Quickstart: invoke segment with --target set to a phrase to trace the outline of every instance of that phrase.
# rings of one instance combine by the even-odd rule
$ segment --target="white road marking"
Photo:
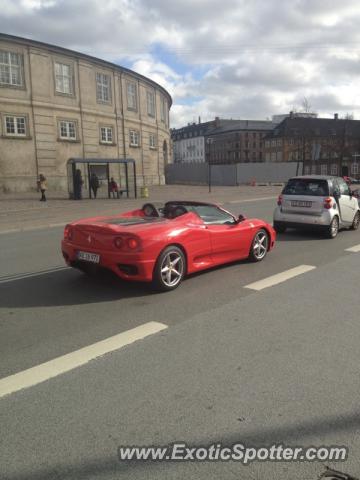
[[[20,280],[29,278],[48,274],[70,269],[70,267],[64,266],[60,266],[58,267],[54,267],[51,269],[49,269],[37,272],[32,272],[15,274],[11,274],[3,276],[0,277],[0,284],[7,283]]]
[[[226,202],[223,203],[236,204],[247,203],[252,202],[274,199],[278,198],[278,196],[269,196],[267,197],[262,197],[250,199],[235,200]]]
[[[96,358],[111,352],[168,328],[167,325],[156,322],[149,322],[83,348],[13,375],[0,379],[0,398],[26,388],[28,388],[81,366]]]
[[[305,265],[301,265],[285,271],[271,276],[259,281],[250,284],[243,287],[246,288],[259,291],[286,281],[292,278],[317,268],[314,266]]]
[[[345,249],[345,251],[351,252],[355,253],[360,252],[360,244],[359,244],[357,245],[356,245],[352,247]]]

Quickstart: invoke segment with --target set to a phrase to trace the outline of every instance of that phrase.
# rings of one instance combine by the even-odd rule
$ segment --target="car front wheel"
[[[264,229],[260,229],[255,235],[252,242],[249,257],[250,260],[256,262],[263,260],[267,254],[269,243],[269,238],[268,234]]]
[[[178,287],[185,275],[186,269],[186,261],[185,256],[182,250],[175,246],[169,246],[161,252],[156,262],[153,275],[153,284],[157,291],[168,291],[173,290]]]

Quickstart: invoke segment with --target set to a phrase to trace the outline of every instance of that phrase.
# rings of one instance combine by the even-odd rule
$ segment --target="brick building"
[[[348,175],[356,178],[360,177],[359,159],[360,155],[360,120],[339,119],[336,113],[333,118],[307,118],[297,117],[291,115],[286,118],[271,132],[265,137],[265,162],[281,162],[296,161],[303,164],[303,174]]]

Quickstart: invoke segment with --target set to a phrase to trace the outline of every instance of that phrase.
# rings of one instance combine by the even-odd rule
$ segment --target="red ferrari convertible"
[[[237,218],[227,211],[214,204],[191,201],[170,201],[160,208],[148,202],[140,209],[113,216],[88,218],[66,225],[62,245],[62,252],[67,264],[88,273],[95,271],[100,267],[110,269],[123,279],[152,282],[157,289],[166,291],[176,288],[181,282],[185,275],[237,260],[248,258],[253,261],[261,261],[274,245],[275,233],[272,227],[262,220],[245,218],[241,215]]]

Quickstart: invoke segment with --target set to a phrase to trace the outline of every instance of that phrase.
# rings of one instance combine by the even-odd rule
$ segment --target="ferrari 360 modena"
[[[147,202],[142,208],[113,216],[87,218],[66,225],[62,242],[63,257],[68,265],[88,273],[93,273],[102,268],[111,270],[122,279],[151,282],[157,290],[168,291],[178,287],[185,276],[209,268],[247,258],[255,263],[263,260],[269,250],[273,248],[276,234],[272,227],[261,219],[248,219],[241,215],[236,217],[218,205],[193,201],[170,201],[161,206]]]

